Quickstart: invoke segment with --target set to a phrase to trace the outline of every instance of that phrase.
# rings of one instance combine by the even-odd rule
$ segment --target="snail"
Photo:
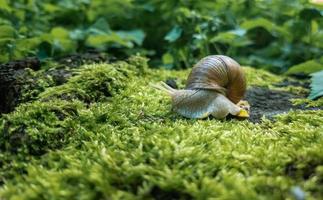
[[[244,73],[242,69],[238,63],[230,57],[222,55],[211,55],[200,60],[193,68],[188,77],[185,89],[175,89],[163,82],[156,85],[151,85],[155,88],[166,92],[172,98],[172,109],[179,114],[187,118],[205,118],[211,115],[218,119],[224,119],[229,113],[232,115],[245,118],[249,117],[249,107],[248,102],[242,100],[246,91],[246,81]]]

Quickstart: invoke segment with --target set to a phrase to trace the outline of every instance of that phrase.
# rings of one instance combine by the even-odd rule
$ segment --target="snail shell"
[[[214,55],[212,56],[208,56],[199,61],[193,68],[187,80],[186,88],[182,90],[176,90],[164,83],[153,86],[156,88],[167,92],[172,98],[172,102],[173,110],[185,117],[190,118],[204,118],[210,115],[220,119],[226,117],[229,113],[233,115],[242,116],[240,114],[242,109],[237,104],[244,96],[246,89],[246,83],[245,76],[239,64],[231,58],[223,55]]]
[[[219,55],[212,55],[204,58],[197,63],[192,70],[187,80],[186,89],[202,89],[213,90],[224,95],[225,96],[234,103],[238,103],[243,97],[245,93],[246,89],[246,83],[244,74],[239,64],[231,58],[227,56]]]

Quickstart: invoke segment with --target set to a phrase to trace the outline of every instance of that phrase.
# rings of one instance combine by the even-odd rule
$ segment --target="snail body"
[[[210,115],[219,119],[225,118],[229,113],[236,116],[244,117],[248,117],[248,113],[240,104],[246,90],[246,82],[244,74],[239,64],[230,57],[221,55],[211,55],[213,56],[208,56],[200,60],[193,68],[188,77],[185,89],[180,90],[174,89],[162,82],[160,85],[155,85],[155,87],[168,93],[171,97],[173,110],[183,116],[189,118],[204,118]]]

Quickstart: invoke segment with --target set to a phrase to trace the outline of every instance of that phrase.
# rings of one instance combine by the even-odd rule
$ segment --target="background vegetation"
[[[322,6],[310,3],[306,0],[272,0],[268,1],[256,0],[238,0],[234,1],[220,0],[205,0],[201,1],[189,0],[88,0],[41,0],[0,0],[0,62],[36,55],[41,59],[94,49],[107,52],[119,58],[128,56],[138,52],[151,58],[151,65],[169,68],[188,68],[203,56],[210,54],[226,54],[235,58],[243,64],[264,67],[276,72],[286,71],[290,66],[304,62],[309,60],[321,65],[323,62],[321,58],[323,49],[323,17]]]

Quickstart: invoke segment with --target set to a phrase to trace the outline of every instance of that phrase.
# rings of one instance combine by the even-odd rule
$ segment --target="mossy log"
[[[0,195],[2,199],[213,199],[294,199],[301,195],[305,195],[307,199],[322,199],[323,175],[323,126],[323,110],[283,110],[269,120],[264,117],[257,124],[247,120],[227,119],[223,121],[210,118],[203,120],[186,119],[172,112],[169,97],[151,88],[148,84],[173,79],[179,88],[183,88],[189,70],[177,71],[148,69],[145,58],[133,57],[126,62],[122,61],[111,64],[99,64],[85,65],[74,71],[75,75],[62,85],[46,87],[33,101],[19,105],[14,112],[3,115],[0,119],[0,180]],[[262,88],[273,97],[281,98],[279,91],[302,93],[304,88],[290,87],[277,88],[273,85],[281,82],[284,78],[261,70],[245,67],[249,87],[249,91],[256,90],[256,96]],[[300,98],[295,103],[306,103],[315,106],[323,106],[323,100],[313,101]],[[254,103],[267,100],[258,96]],[[282,110],[281,104],[273,108]],[[272,108],[267,106],[264,111]]]
[[[53,67],[48,70],[40,70],[41,66],[41,63],[39,59],[33,57],[15,61],[0,65],[0,113],[8,113],[14,110],[15,107],[20,103],[34,100],[37,95],[45,90],[45,87],[62,85],[67,82],[67,80],[73,76],[73,70],[85,64],[102,63],[108,63],[116,59],[106,54],[94,51],[81,54],[73,54],[60,58],[56,58],[57,61],[48,61],[49,65]]]
[[[29,58],[23,60],[15,61],[0,65],[0,113],[7,113],[13,110],[14,107],[18,104],[21,94],[22,86],[29,82],[30,74],[25,69],[28,68],[34,70],[40,70],[40,61],[36,58]]]

